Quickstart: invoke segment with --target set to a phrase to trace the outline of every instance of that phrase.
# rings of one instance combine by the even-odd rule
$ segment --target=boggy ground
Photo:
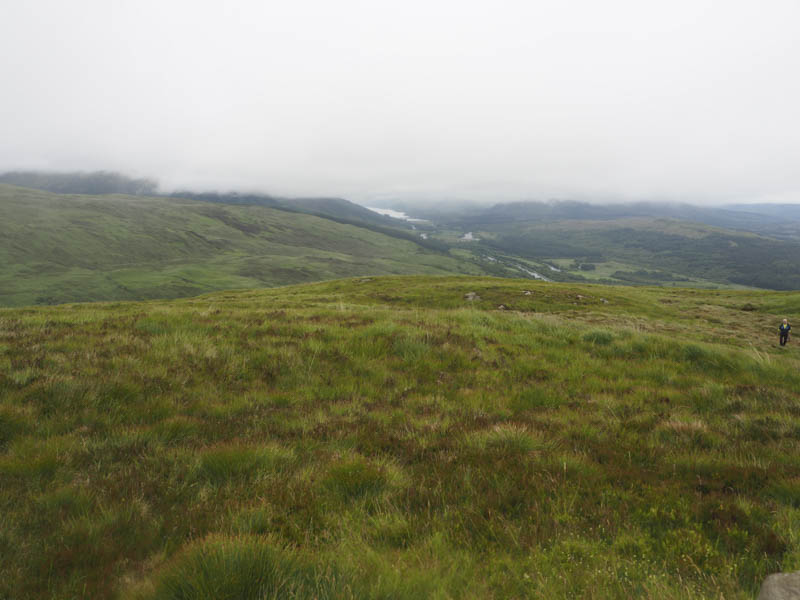
[[[800,316],[800,293],[608,288],[485,278],[392,277],[359,279],[259,291],[225,292],[186,300],[0,309],[0,598],[220,599],[229,598],[749,598],[770,571],[800,569],[800,351],[794,339],[785,349],[777,347],[777,325],[783,316]]]

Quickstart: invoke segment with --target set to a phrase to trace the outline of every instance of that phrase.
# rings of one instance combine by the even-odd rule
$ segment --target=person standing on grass
[[[779,326],[780,338],[780,345],[784,346],[788,340],[789,333],[791,329],[791,325],[789,324],[787,319],[783,319],[783,323]]]

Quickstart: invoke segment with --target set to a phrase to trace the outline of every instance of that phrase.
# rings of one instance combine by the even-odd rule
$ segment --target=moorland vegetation
[[[126,600],[248,598],[751,598],[767,573],[800,568],[800,351],[793,339],[785,349],[776,346],[779,318],[800,314],[800,293],[611,287],[468,277],[361,278],[273,289],[221,292],[183,300],[86,304],[0,309],[0,557],[0,598],[122,598]]]

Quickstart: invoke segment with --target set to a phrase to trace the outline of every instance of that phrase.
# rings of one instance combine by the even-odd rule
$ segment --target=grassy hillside
[[[99,195],[122,194],[153,197],[158,195],[159,184],[154,180],[143,178],[133,178],[120,173],[104,171],[80,172],[18,171],[0,173],[0,184],[6,184],[60,194],[70,194]],[[284,198],[261,193],[244,193],[194,192],[186,190],[173,193],[171,197],[208,202],[231,204],[244,204],[286,208],[298,212],[330,216],[389,227],[402,224],[382,216],[361,206],[339,198]]]
[[[228,205],[178,199],[123,196],[60,195],[0,184],[0,307],[80,301],[161,298],[188,296],[219,289],[262,287],[359,275],[396,274],[481,273],[479,266],[383,233],[306,214],[253,205]]]
[[[398,220],[387,217],[359,205],[340,198],[283,198],[260,194],[222,193],[200,193],[188,191],[177,191],[170,196],[176,198],[223,204],[264,206],[330,218],[373,226],[410,230],[410,226]]]
[[[800,346],[777,347],[778,320],[800,314],[800,293],[711,291],[566,285],[486,278],[391,277],[348,280],[275,289],[224,292],[183,300],[0,309],[0,557],[0,598],[210,599],[215,598],[751,598],[766,573],[800,567]]]

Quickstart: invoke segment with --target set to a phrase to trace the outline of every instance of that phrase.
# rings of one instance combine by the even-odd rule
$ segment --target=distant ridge
[[[102,195],[108,194],[155,195],[158,190],[158,184],[155,180],[147,178],[132,178],[123,174],[109,171],[75,172],[27,171],[11,171],[0,174],[0,183],[64,194]]]
[[[727,207],[699,207],[684,203],[639,203],[599,205],[573,201],[519,202],[483,207],[452,207],[433,216],[422,209],[410,212],[429,221],[415,224],[386,216],[339,197],[287,198],[258,192],[182,191],[158,194],[156,182],[108,172],[59,174],[19,171],[0,175],[0,264],[0,305],[45,304],[82,300],[164,298],[192,295],[216,289],[280,285],[351,276],[408,273],[471,273],[614,284],[695,287],[754,287],[785,290],[800,289],[800,224],[794,205],[739,205]],[[66,190],[53,193],[42,188]]]
[[[251,205],[264,206],[320,216],[342,218],[378,225],[410,229],[409,225],[399,220],[384,216],[345,199],[333,197],[320,197],[298,198],[278,197],[261,193],[217,192],[198,192],[186,190],[180,190],[169,194],[173,198],[182,198],[205,202],[234,205]]]
[[[0,183],[61,194],[97,195],[120,194],[140,196],[155,196],[190,199],[205,202],[239,205],[256,205],[296,211],[319,216],[343,218],[379,225],[409,229],[409,225],[399,220],[384,216],[342,198],[327,197],[294,198],[273,196],[269,194],[253,192],[229,192],[181,190],[167,194],[159,193],[159,183],[153,178],[135,178],[121,173],[109,171],[85,171],[64,172],[29,170],[16,170],[0,174]]]

